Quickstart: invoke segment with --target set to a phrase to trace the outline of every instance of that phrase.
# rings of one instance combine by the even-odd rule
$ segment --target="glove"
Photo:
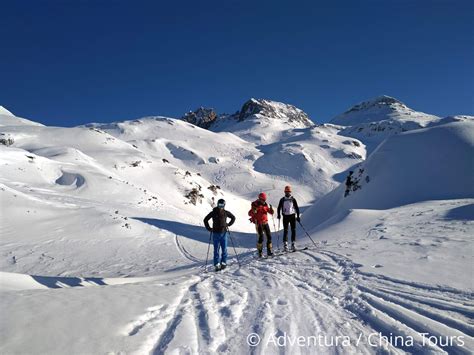
[[[207,231],[211,232],[212,230],[212,228],[208,227],[206,227]]]
[[[298,216],[297,215],[296,220],[299,224],[300,222],[300,217]]]
[[[281,219],[281,215],[278,214],[277,217],[277,219]]]

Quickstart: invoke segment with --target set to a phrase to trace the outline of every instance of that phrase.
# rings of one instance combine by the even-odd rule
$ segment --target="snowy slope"
[[[4,107],[2,106],[0,106],[0,115],[13,116],[14,116],[11,112]]]
[[[231,132],[213,132],[179,120],[162,117],[150,117],[137,120],[69,128],[16,124],[14,119],[6,121],[0,132],[15,141],[11,146],[0,145],[2,216],[3,245],[0,249],[5,257],[0,261],[3,271],[34,274],[46,276],[65,275],[116,277],[125,274],[129,276],[147,276],[171,267],[167,260],[153,268],[147,266],[154,255],[165,260],[166,249],[172,248],[174,253],[187,253],[176,249],[177,241],[164,248],[166,232],[161,231],[165,226],[185,224],[200,226],[204,215],[214,206],[217,199],[225,198],[235,215],[246,216],[250,202],[261,190],[268,193],[270,203],[276,205],[284,187],[289,183],[295,186],[295,195],[303,205],[333,189],[338,183],[334,177],[365,157],[364,146],[359,142],[345,139],[332,129],[325,126],[286,130],[278,133],[285,137],[278,143],[262,146],[246,141]],[[239,218],[234,228],[243,232],[252,232],[253,228],[246,218]],[[193,237],[206,241],[206,232],[202,230]],[[148,235],[163,235],[162,240],[148,239]],[[75,260],[74,253],[80,253],[79,261]],[[84,225],[90,232],[84,235]],[[24,218],[31,223],[21,223]],[[63,251],[66,244],[71,247]]]
[[[365,157],[365,147],[358,141],[339,136],[331,126],[315,126],[300,128],[289,126],[279,117],[265,117],[273,123],[259,137],[266,143],[245,140],[250,137],[246,132],[239,129],[244,126],[257,135],[264,129],[254,121],[262,118],[249,116],[243,121],[228,127],[226,131],[213,132],[179,120],[160,117],[154,117],[108,124],[90,124],[89,127],[94,127],[132,145],[156,159],[164,159],[183,169],[191,169],[220,187],[251,200],[261,191],[269,192],[274,204],[286,184],[291,184],[300,186],[295,194],[303,203],[308,202],[325,194],[336,186],[335,175],[344,171],[354,164],[362,161]],[[278,141],[274,142],[276,136]]]
[[[2,126],[17,125],[26,125],[43,126],[42,124],[28,120],[23,118],[17,117],[12,113],[2,106],[0,106],[0,127]]]
[[[32,286],[23,284],[23,291],[0,292],[5,310],[0,332],[6,339],[0,346],[3,352],[21,351],[29,353],[59,353],[66,348],[71,352],[152,354],[161,353],[206,353],[225,352],[233,354],[252,353],[262,354],[273,353],[363,354],[391,353],[468,354],[474,349],[472,319],[474,310],[471,292],[461,289],[440,283],[440,277],[430,269],[414,267],[425,263],[431,256],[417,252],[419,257],[397,270],[397,277],[383,275],[393,262],[404,261],[405,254],[398,254],[407,247],[393,242],[404,242],[402,234],[407,228],[399,218],[410,214],[414,232],[426,225],[435,233],[449,225],[453,237],[467,236],[463,229],[474,228],[463,223],[466,213],[453,211],[465,208],[463,201],[453,201],[448,205],[437,205],[435,213],[429,213],[433,205],[415,206],[401,214],[364,215],[343,226],[345,232],[353,232],[344,240],[334,240],[334,234],[326,235],[332,239],[318,242],[318,248],[259,262],[244,248],[240,248],[242,268],[238,269],[234,259],[230,270],[222,274],[200,274],[199,267],[204,261],[204,254],[193,251],[198,260],[194,262],[182,260],[188,266],[187,275],[170,274],[126,285],[115,285],[111,280],[98,278],[90,280],[59,278],[55,281],[36,277],[36,288],[54,283],[61,289],[32,290]],[[465,247],[454,270],[442,268],[441,279],[466,266],[461,262],[465,256],[470,257]],[[376,240],[379,244],[392,243],[390,247],[378,245],[375,251],[390,251],[380,256],[370,251]],[[460,242],[453,240],[437,241],[439,250]],[[408,247],[433,251],[437,248],[418,240],[419,246]],[[374,226],[374,216],[378,222],[368,236],[360,237],[366,226]],[[449,224],[442,221],[430,226],[432,217],[450,218]],[[248,346],[249,334],[258,334],[249,340],[261,340],[256,347]],[[4,279],[14,279],[19,289],[20,278],[13,275],[0,275]],[[439,265],[446,266],[453,260],[438,259]],[[295,345],[294,338],[303,337],[302,345]],[[351,260],[362,257],[366,265]],[[53,337],[55,342],[45,342],[44,337]],[[435,343],[426,342],[428,335]],[[73,287],[88,283],[88,287]],[[62,331],[66,326],[71,332]],[[380,264],[369,264],[375,260]]]
[[[71,128],[49,127],[21,123],[9,114],[1,116],[0,132],[14,140],[14,144],[0,147],[0,353],[57,354],[72,353],[157,354],[170,353],[289,354],[472,353],[474,346],[472,283],[466,277],[466,265],[472,264],[474,224],[472,178],[473,123],[468,117],[391,137],[366,160],[365,142],[343,136],[336,125],[307,125],[302,121],[291,121],[291,115],[249,110],[243,120],[226,118],[208,130],[181,120],[159,117]],[[269,193],[271,203],[275,204],[287,183],[292,184],[303,211],[303,224],[318,246],[314,245],[298,225],[297,246],[310,249],[265,260],[255,260],[255,231],[246,219],[249,203],[261,189]],[[203,273],[210,235],[202,226],[202,219],[219,197],[224,197],[238,220],[231,233],[229,269],[221,274]],[[344,199],[340,182],[353,166],[362,168],[360,188]],[[394,335],[414,343],[379,341],[377,337]],[[282,237],[270,220],[275,248],[281,247]],[[293,340],[298,337],[322,336],[316,345],[314,337],[300,347]],[[250,333],[256,333],[261,341],[255,348],[247,342]],[[422,332],[444,342],[425,343]],[[280,111],[287,108],[265,102]],[[453,343],[445,344],[444,337],[452,337]]]
[[[349,196],[344,199],[344,184],[325,196],[305,212],[309,217],[308,222],[315,226],[327,220],[346,213],[352,209],[368,209],[381,210],[427,200],[440,200],[466,198],[474,198],[474,188],[471,183],[474,175],[474,122],[467,121],[451,123],[409,132],[390,137],[373,152],[366,161],[355,170],[354,176],[360,189],[351,192]]]

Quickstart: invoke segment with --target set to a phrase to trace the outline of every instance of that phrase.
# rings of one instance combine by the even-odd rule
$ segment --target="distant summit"
[[[201,107],[196,110],[186,113],[181,119],[185,121],[193,124],[202,128],[208,129],[215,121],[218,117],[217,113],[211,108],[207,108]]]
[[[374,122],[377,122],[386,120],[406,122],[410,121],[418,124],[421,126],[425,126],[434,121],[439,120],[439,117],[421,112],[414,111],[398,100],[389,96],[384,95],[365,101],[355,105],[345,112],[333,118],[330,122],[331,123],[344,126],[352,126]]]
[[[298,123],[308,127],[313,125],[313,123],[305,112],[298,108],[292,105],[274,101],[262,99],[256,99],[252,98],[244,103],[238,115],[238,120],[243,121],[249,117],[257,114],[263,116],[273,118],[279,118],[292,123]]]
[[[251,98],[243,104],[240,110],[233,114],[218,114],[214,109],[201,107],[193,111],[187,113],[180,119],[206,129],[212,129],[216,126],[221,126],[224,122],[226,125],[246,121],[250,119],[257,120],[260,118],[275,119],[284,123],[288,123],[292,126],[307,127],[314,125],[306,113],[300,109],[292,105],[264,99],[259,99]]]

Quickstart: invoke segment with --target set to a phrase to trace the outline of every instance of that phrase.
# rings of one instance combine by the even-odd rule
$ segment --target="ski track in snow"
[[[234,261],[226,271],[218,273],[200,273],[199,280],[184,288],[173,304],[152,306],[127,327],[125,332],[128,337],[146,332],[146,340],[137,353],[161,354],[170,352],[210,354],[215,353],[249,353],[253,354],[284,353],[353,354],[386,353],[430,353],[468,354],[474,350],[474,306],[471,295],[467,292],[444,287],[428,286],[359,271],[359,266],[346,257],[325,249],[308,250],[263,260],[256,260],[251,256],[243,257],[241,269]],[[329,345],[315,348],[315,343],[305,347],[292,346],[278,347],[271,338],[285,335],[290,336],[325,336]],[[388,337],[393,336],[414,337],[414,346],[387,342],[376,348],[367,343],[367,338],[375,332]],[[465,342],[465,347],[446,345],[422,344],[421,332],[435,337],[462,336]],[[350,336],[352,347],[330,346],[331,337]],[[246,338],[249,333],[259,334],[261,341],[257,347],[248,346]],[[176,235],[176,244],[186,259],[200,261],[182,247]],[[177,338],[179,334],[186,334],[187,342]],[[360,338],[360,344],[354,344]]]
[[[198,263],[202,262],[202,260],[193,256],[190,252],[187,251],[182,242],[181,242],[178,234],[176,234],[175,237],[175,242],[177,249],[182,256],[190,261],[194,262],[198,262]]]

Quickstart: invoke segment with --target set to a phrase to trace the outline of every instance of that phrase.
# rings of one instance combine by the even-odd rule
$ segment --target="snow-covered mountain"
[[[116,252],[121,239],[144,234],[149,227],[142,219],[174,220],[192,225],[200,225],[204,214],[211,209],[219,198],[225,198],[235,214],[246,216],[251,201],[262,191],[268,192],[270,203],[276,205],[286,184],[295,185],[295,195],[303,205],[324,195],[338,185],[337,177],[355,163],[361,162],[365,157],[364,145],[359,142],[339,136],[332,127],[318,126],[299,128],[275,129],[281,141],[265,145],[245,140],[232,132],[216,132],[198,127],[182,120],[163,117],[149,117],[135,120],[103,124],[95,123],[73,128],[51,127],[26,123],[9,114],[0,118],[0,134],[5,143],[0,145],[2,203],[15,207],[5,208],[2,218],[4,240],[15,240],[18,233],[24,236],[23,242],[32,244],[58,235],[58,241],[43,246],[42,253],[56,253],[62,244],[60,235],[67,234],[71,240],[76,238],[89,240],[74,249],[88,255],[89,243],[102,245],[102,238],[112,238],[105,263],[100,267],[102,276],[115,276],[120,269],[121,260],[129,260],[123,253],[128,252],[133,256],[138,247]],[[41,275],[54,275],[58,272],[38,253],[19,263],[7,258],[0,262],[4,270],[23,273],[33,269]],[[89,261],[75,270],[82,274],[96,274],[98,258],[91,252]],[[62,220],[60,229],[52,233],[49,223],[39,223],[47,215]],[[45,226],[31,231],[28,224],[22,224],[17,216],[26,214],[31,222]],[[235,227],[242,231],[253,231],[246,218],[239,218]],[[79,218],[87,219],[87,223],[94,226],[85,238]],[[153,271],[143,272],[144,268],[136,264],[133,274],[145,275]],[[71,218],[76,210],[78,218]]]
[[[466,275],[466,266],[472,262],[474,192],[471,181],[473,176],[474,121],[468,116],[455,116],[442,119],[404,119],[411,110],[383,97],[384,104],[360,106],[353,126],[334,124],[315,125],[299,108],[267,100],[250,100],[234,115],[219,115],[213,110],[202,108],[179,119],[157,116],[112,123],[94,123],[72,128],[50,127],[17,117],[3,108],[0,114],[0,292],[2,308],[0,353],[56,354],[67,353],[114,353],[147,354],[178,353],[314,353],[314,346],[278,345],[268,340],[280,336],[324,336],[326,344],[316,345],[318,354],[353,353],[472,353],[474,346],[472,282]],[[286,184],[291,184],[302,210],[302,224],[297,227],[297,246],[310,249],[263,260],[254,260],[255,229],[246,216],[251,202],[261,190],[268,193],[270,203],[276,205]],[[202,220],[220,198],[226,198],[228,208],[238,219],[231,229],[229,269],[221,274],[203,273],[212,237],[202,224]],[[367,340],[375,334],[413,339],[412,346],[388,341],[372,345]],[[349,170],[354,170],[358,188],[344,198],[343,180]],[[282,246],[281,224],[270,218],[274,249]],[[437,338],[454,337],[453,343],[424,343],[421,332]],[[371,128],[373,122],[395,128],[388,135]],[[254,348],[247,342],[250,333],[257,333],[262,343]],[[349,345],[329,343],[332,336],[349,337]],[[383,139],[388,138],[368,157],[366,148]],[[363,132],[360,140],[349,130],[356,127]],[[381,116],[362,115],[377,111],[389,112]]]
[[[233,114],[217,114],[214,109],[201,107],[194,111],[189,112],[181,118],[202,128],[209,129],[216,132],[231,132],[246,140],[257,143],[263,143],[268,144],[279,140],[282,133],[290,129],[311,127],[315,125],[306,113],[292,105],[269,100],[251,98],[243,104],[240,110]]]
[[[258,115],[262,117],[275,118],[279,119],[286,123],[294,125],[293,127],[308,127],[314,124],[309,118],[308,115],[301,110],[292,105],[263,99],[256,99],[252,98],[243,105],[238,115],[238,121],[244,121],[256,115]]]
[[[339,136],[334,128],[322,125],[303,128],[288,127],[285,122],[275,127],[270,125],[265,128],[264,139],[246,140],[249,136],[245,131],[231,129],[241,127],[245,122],[237,122],[229,127],[229,131],[205,130],[180,120],[161,117],[150,117],[137,120],[104,124],[89,124],[88,127],[93,127],[133,146],[139,151],[148,153],[153,159],[163,159],[184,170],[191,169],[225,190],[234,192],[250,200],[261,191],[278,194],[288,182],[300,187],[295,192],[302,202],[310,201],[325,194],[337,185],[337,175],[365,158],[364,146],[358,141]],[[252,134],[258,134],[262,129],[261,125],[254,122],[262,117],[249,117],[245,125]],[[279,121],[280,117],[267,117],[268,120]]]
[[[392,135],[411,130],[422,128],[439,121],[439,117],[421,112],[414,111],[398,100],[394,98],[384,95],[355,105],[345,112],[333,118],[330,122],[332,124],[343,126],[340,132],[341,135],[356,138],[362,140],[367,146],[368,152],[372,152],[383,140]]]
[[[438,120],[439,117],[421,112],[415,111],[409,108],[402,102],[390,96],[383,95],[355,105],[345,112],[333,118],[330,123],[343,126],[352,126],[388,120],[401,122],[405,123],[412,122],[424,127],[431,122]]]

